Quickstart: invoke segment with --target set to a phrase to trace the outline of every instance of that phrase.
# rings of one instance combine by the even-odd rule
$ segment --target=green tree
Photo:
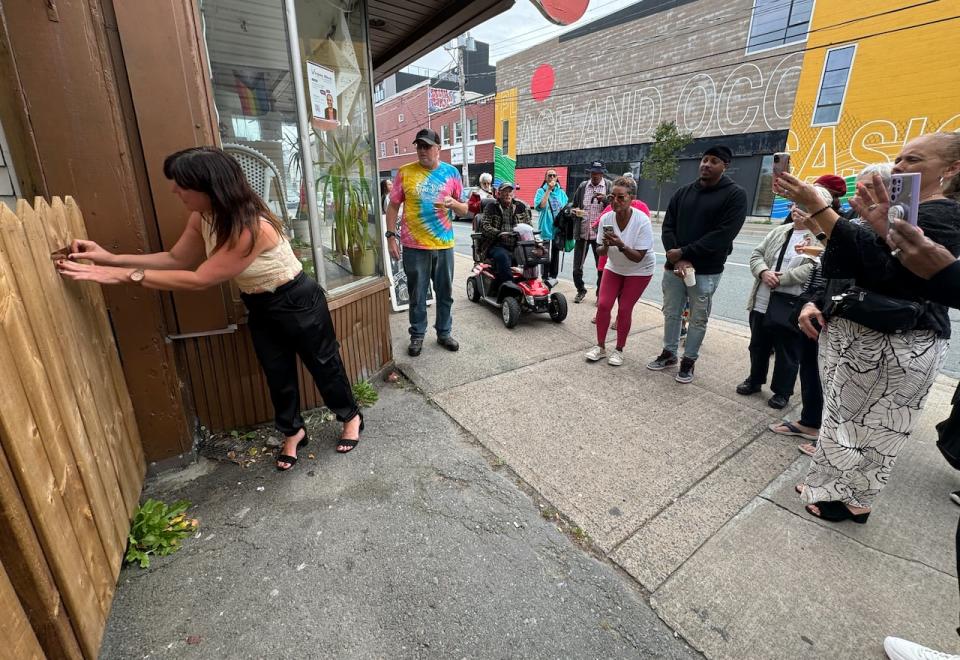
[[[678,153],[694,140],[693,135],[688,132],[680,132],[673,121],[660,123],[653,134],[654,142],[646,159],[643,164],[641,176],[646,179],[655,181],[658,187],[657,210],[662,217],[661,206],[662,188],[664,183],[675,179],[679,169]]]

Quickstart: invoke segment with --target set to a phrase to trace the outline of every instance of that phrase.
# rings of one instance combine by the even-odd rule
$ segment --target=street
[[[722,281],[713,301],[712,317],[720,318],[746,326],[747,318],[746,301],[754,281],[748,265],[751,252],[766,234],[766,228],[753,228],[748,226],[743,229],[734,244],[734,249],[727,262]],[[455,223],[456,253],[471,257],[470,225],[465,223]],[[942,373],[954,378],[960,378],[960,347],[956,341],[952,341]],[[653,280],[640,301],[654,301],[659,304],[662,300],[661,279],[663,275],[663,268],[657,267]],[[593,302],[596,277],[592,256],[588,256],[583,279],[590,290],[587,301]],[[561,279],[572,281],[573,252],[562,255]],[[953,337],[960,337],[960,311],[950,310]],[[655,223],[654,232],[657,242],[657,254],[658,265],[663,263],[664,252],[660,237],[660,225]]]

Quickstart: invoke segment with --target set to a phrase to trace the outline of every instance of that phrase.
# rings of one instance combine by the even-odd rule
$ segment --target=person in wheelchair
[[[514,184],[510,182],[502,182],[498,188],[498,196],[496,203],[488,202],[484,205],[478,220],[478,226],[482,236],[480,252],[481,259],[488,260],[492,263],[495,276],[490,293],[496,293],[502,283],[513,280],[512,261],[517,238],[515,231],[516,225],[523,223],[531,225],[530,209],[522,202],[513,198]]]

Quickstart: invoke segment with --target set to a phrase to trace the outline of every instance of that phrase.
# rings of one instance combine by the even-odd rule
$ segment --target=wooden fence
[[[36,200],[33,208],[21,199],[15,213],[0,203],[0,611],[0,648],[18,658],[96,658],[122,561],[131,516],[137,505],[145,470],[140,438],[99,285],[66,282],[56,273],[51,252],[67,245],[71,237],[85,237],[85,228],[78,205],[69,199]]]

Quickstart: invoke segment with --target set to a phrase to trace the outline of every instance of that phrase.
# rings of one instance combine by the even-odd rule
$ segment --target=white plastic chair
[[[283,220],[285,226],[289,228],[290,221],[285,202],[285,187],[282,175],[276,166],[266,155],[251,147],[238,144],[226,143],[222,145],[222,150],[236,160],[239,164],[253,190],[270,206],[271,187],[276,194],[276,204],[279,208],[279,212],[273,209]]]

